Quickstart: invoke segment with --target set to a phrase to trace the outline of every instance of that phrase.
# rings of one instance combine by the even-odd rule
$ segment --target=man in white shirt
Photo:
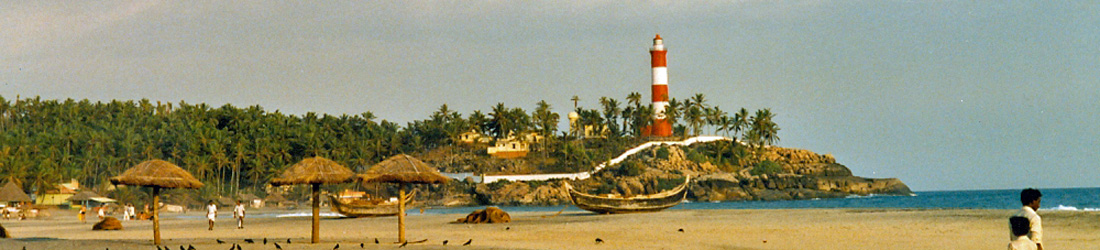
[[[238,224],[238,229],[243,229],[243,221],[245,214],[245,208],[243,204],[242,204],[240,200],[237,200],[237,202],[233,212],[234,216],[237,220]]]
[[[217,211],[217,207],[214,203],[213,200],[210,200],[207,206],[207,212],[208,210],[207,216],[209,224],[209,226],[208,230],[213,230],[214,223],[216,218]]]
[[[1030,229],[1027,235],[1029,239],[1035,243],[1038,250],[1043,250],[1042,239],[1042,221],[1040,216],[1035,211],[1039,209],[1041,202],[1041,193],[1038,189],[1028,188],[1022,191],[1020,195],[1020,199],[1023,206],[1013,217],[1023,217],[1028,219]],[[1012,234],[1010,240],[1014,240],[1017,238],[1015,234]]]

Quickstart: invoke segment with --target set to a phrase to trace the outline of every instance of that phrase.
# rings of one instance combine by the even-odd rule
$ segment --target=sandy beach
[[[427,239],[425,243],[409,244],[408,249],[701,249],[1004,249],[1008,242],[1007,218],[1011,210],[971,210],[813,209],[801,210],[777,209],[773,210],[671,210],[655,213],[612,215],[597,215],[585,212],[567,212],[556,216],[548,212],[526,212],[512,213],[513,222],[502,224],[455,224],[451,222],[464,215],[448,214],[409,214],[408,235],[410,241]],[[165,218],[161,225],[165,245],[177,250],[179,246],[193,245],[198,249],[227,249],[234,243],[242,243],[242,249],[276,249],[273,244],[262,245],[262,238],[280,242],[282,249],[332,249],[338,243],[342,249],[360,249],[360,242],[367,249],[396,249],[396,218],[326,218],[321,221],[321,244],[308,244],[310,222],[308,217],[249,218],[244,229],[236,229],[231,217],[221,215],[214,231],[208,231],[199,212],[189,212],[195,219]],[[91,231],[93,222],[81,223],[66,211],[55,211],[51,218],[25,221],[5,220],[0,222],[16,238],[0,240],[0,249],[116,249],[153,249],[151,221],[123,221],[124,231]],[[1044,217],[1046,249],[1094,249],[1100,245],[1100,212],[1039,211]],[[255,239],[255,244],[244,243],[244,239]],[[472,238],[470,246],[460,246]],[[218,245],[216,238],[228,242]],[[382,244],[374,244],[376,237]]]

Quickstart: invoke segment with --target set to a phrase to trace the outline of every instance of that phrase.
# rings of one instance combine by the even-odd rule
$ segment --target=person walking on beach
[[[127,204],[123,206],[123,220],[130,220],[130,213],[129,204]]]
[[[242,204],[240,200],[237,200],[236,205],[234,208],[233,212],[234,216],[237,220],[238,224],[238,229],[243,229],[243,221],[245,214],[245,208],[243,204]]]
[[[103,220],[106,216],[106,211],[105,213],[106,208],[104,205],[103,207],[99,207],[97,213],[98,219]]]
[[[1020,195],[1020,200],[1023,206],[1013,217],[1023,217],[1028,219],[1029,223],[1029,231],[1027,235],[1029,239],[1035,243],[1038,250],[1042,250],[1042,221],[1040,216],[1035,211],[1039,209],[1041,202],[1041,193],[1039,190],[1031,188],[1023,189]],[[1009,240],[1014,240],[1017,238],[1014,232]]]
[[[213,227],[216,219],[217,211],[217,205],[215,205],[213,200],[210,200],[206,208],[208,212],[207,215],[209,225],[208,230],[213,230]]]
[[[1028,218],[1024,217],[1015,216],[1008,219],[1012,233],[1016,237],[1008,244],[1008,250],[1034,250],[1038,249],[1037,244],[1027,237],[1030,230],[1030,222]]]

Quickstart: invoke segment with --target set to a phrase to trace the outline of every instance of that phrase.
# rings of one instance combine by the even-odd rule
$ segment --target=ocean
[[[1006,190],[929,191],[919,192],[909,196],[872,195],[868,196],[851,196],[843,198],[773,201],[692,202],[685,202],[669,209],[671,210],[690,209],[700,210],[711,209],[818,209],[841,208],[926,209],[1017,209],[1021,207],[1019,200],[1019,189]],[[1040,211],[1100,211],[1100,188],[1061,188],[1057,189],[1040,189],[1043,195]],[[560,205],[556,206],[498,206],[508,212],[555,212],[559,211],[574,212],[585,211],[571,205]],[[308,207],[283,211],[272,210],[249,213],[249,217],[302,217],[312,215]],[[484,206],[467,207],[427,208],[423,214],[467,214]],[[184,219],[205,219],[203,216],[181,214],[173,217]],[[332,212],[327,208],[322,208],[322,217],[338,217],[339,214]],[[407,211],[408,216],[420,215],[419,207]]]

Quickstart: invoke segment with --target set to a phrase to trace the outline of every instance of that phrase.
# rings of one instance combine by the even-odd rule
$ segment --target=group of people
[[[1019,211],[1009,218],[1009,222],[1011,235],[1008,250],[1042,250],[1042,222],[1041,218],[1036,212],[1039,208],[1041,201],[1041,192],[1036,189],[1029,188],[1023,190],[1020,195],[1020,200],[1023,206]]]
[[[243,222],[245,215],[245,207],[240,200],[237,200],[235,206],[233,210],[233,215],[237,222],[237,229],[243,229]],[[208,230],[213,230],[214,224],[216,220],[218,207],[213,200],[210,200],[207,206],[207,215],[209,227]]]
[[[123,220],[132,220],[136,219],[136,208],[131,204],[127,204],[123,206]]]

